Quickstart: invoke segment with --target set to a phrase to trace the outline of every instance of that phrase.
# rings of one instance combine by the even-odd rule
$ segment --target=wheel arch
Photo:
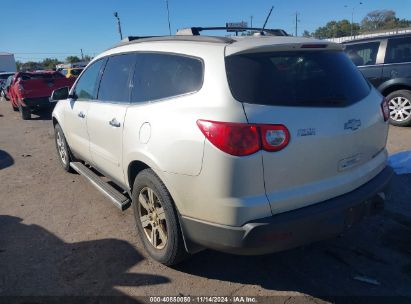
[[[57,124],[61,125],[60,124],[56,117],[53,116],[52,119],[53,126],[54,128]]]
[[[204,249],[203,247],[199,245],[194,243],[186,237],[186,234],[184,230],[183,223],[181,219],[181,215],[180,213],[172,192],[165,182],[164,178],[163,178],[158,174],[159,172],[146,162],[139,160],[134,160],[129,163],[127,170],[127,180],[129,185],[130,197],[133,190],[134,181],[138,174],[142,171],[146,169],[150,169],[154,171],[154,172],[163,183],[167,190],[170,194],[173,204],[176,209],[178,221],[184,244],[185,248],[188,253],[193,254],[200,251]]]
[[[142,161],[138,160],[134,160],[128,165],[127,170],[127,180],[129,185],[130,191],[131,192],[132,192],[134,181],[136,177],[142,170],[150,168],[151,169],[152,169],[149,165]]]
[[[393,92],[400,90],[411,90],[411,79],[397,79],[399,80],[392,79],[382,84],[378,89],[381,93],[382,95],[386,97],[387,96]]]

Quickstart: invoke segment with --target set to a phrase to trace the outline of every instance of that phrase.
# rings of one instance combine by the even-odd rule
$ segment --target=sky
[[[0,11],[1,15],[0,22],[1,33],[0,40],[0,52],[10,52],[15,54],[16,60],[25,61],[39,61],[47,57],[63,59],[70,55],[80,56],[80,48],[87,55],[94,56],[117,43],[120,39],[115,18],[112,12],[117,11],[121,20],[123,36],[168,35],[166,0],[7,0],[0,0]],[[411,19],[411,0],[365,0],[361,1],[351,0],[258,0],[251,1],[239,0],[209,0],[205,1],[169,0],[171,28],[173,34],[180,28],[195,26],[225,26],[226,22],[250,21],[253,15],[253,27],[262,26],[270,8],[275,6],[266,28],[281,28],[290,33],[295,33],[295,15],[298,11],[298,36],[306,29],[311,32],[331,20],[351,19],[352,10],[354,6],[354,22],[359,22],[368,12],[379,9],[393,9],[399,18]]]

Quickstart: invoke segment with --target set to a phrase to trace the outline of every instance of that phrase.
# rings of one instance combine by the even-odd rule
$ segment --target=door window
[[[363,43],[359,44],[347,45],[345,51],[349,57],[357,67],[358,66],[372,65],[376,64],[376,59],[380,43],[381,42],[370,42],[368,43]]]
[[[411,37],[405,37],[403,38],[394,38],[388,39],[387,51],[386,56],[385,63],[394,63],[411,62]]]
[[[98,86],[98,82],[100,74],[102,67],[106,61],[104,58],[95,62],[89,66],[79,79],[76,85],[75,89],[75,93],[77,100],[91,100],[96,99],[97,90]]]
[[[149,101],[171,97],[198,91],[201,89],[203,81],[203,64],[201,60],[196,58],[179,55],[155,53],[142,53],[137,55],[138,61],[133,78],[133,87],[131,97],[131,102],[133,103]]]
[[[135,54],[125,54],[109,57],[103,73],[99,89],[98,96],[99,101],[124,102],[128,102],[130,93],[130,82],[129,78],[130,74],[135,62]]]

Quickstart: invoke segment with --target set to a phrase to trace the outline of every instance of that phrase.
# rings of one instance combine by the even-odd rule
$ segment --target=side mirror
[[[63,87],[58,89],[57,89],[53,91],[51,96],[50,98],[50,102],[57,102],[57,101],[69,98],[69,88],[67,87]]]

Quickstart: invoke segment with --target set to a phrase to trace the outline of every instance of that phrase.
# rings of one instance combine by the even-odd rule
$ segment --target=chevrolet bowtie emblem
[[[355,119],[350,119],[349,121],[344,124],[344,128],[345,130],[352,129],[350,130],[354,131],[360,128],[361,126],[361,120]]]

